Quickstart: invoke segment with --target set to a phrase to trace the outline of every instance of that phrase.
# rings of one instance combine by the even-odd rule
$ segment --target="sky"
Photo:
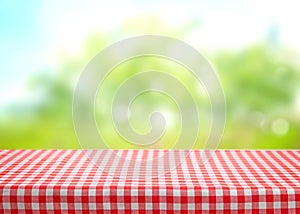
[[[11,103],[20,102],[27,99],[27,82],[30,77],[41,71],[46,67],[55,67],[59,62],[59,52],[63,51],[75,55],[80,54],[82,46],[89,35],[95,32],[109,33],[121,27],[126,20],[138,19],[147,15],[155,15],[170,27],[177,28],[191,18],[197,19],[202,23],[200,27],[187,37],[182,39],[191,44],[204,49],[216,50],[221,49],[236,49],[266,39],[269,32],[277,32],[280,41],[283,45],[300,53],[300,30],[298,20],[300,20],[300,4],[297,0],[275,1],[261,1],[257,0],[251,1],[239,0],[219,1],[215,0],[209,1],[128,1],[124,2],[110,1],[105,2],[88,0],[87,1],[71,0],[62,1],[56,0],[46,0],[42,1],[32,0],[25,1],[17,0],[0,0],[0,56],[1,60],[0,69],[0,108]],[[156,33],[147,31],[143,28],[135,30],[135,34]]]

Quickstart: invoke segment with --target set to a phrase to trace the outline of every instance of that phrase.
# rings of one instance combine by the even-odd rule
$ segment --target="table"
[[[77,150],[0,150],[0,213],[33,213],[37,212],[62,213],[85,213],[89,211],[93,213],[156,213],[166,213],[170,211],[184,213],[211,212],[252,213],[263,211],[263,213],[300,213],[300,150],[217,150],[204,166],[199,166],[197,161],[200,151],[195,150],[191,152],[184,163],[162,176],[149,179],[137,179],[114,177],[102,171],[88,159],[83,151]],[[135,154],[144,155],[146,150],[123,150],[124,154]],[[158,150],[147,150],[147,154],[159,152]]]

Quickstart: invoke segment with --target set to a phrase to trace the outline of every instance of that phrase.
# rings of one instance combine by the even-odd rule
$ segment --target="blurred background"
[[[227,105],[227,122],[219,149],[300,149],[300,43],[299,12],[300,4],[297,0],[275,1],[251,1],[241,0],[217,1],[133,1],[119,2],[113,0],[108,2],[68,0],[22,1],[1,0],[0,6],[0,148],[15,149],[21,148],[44,149],[52,148],[63,149],[81,149],[73,129],[72,114],[72,101],[73,91],[80,73],[95,54],[112,43],[128,37],[146,34],[157,34],[169,36],[182,40],[194,47],[208,59],[217,72],[224,89]],[[133,74],[143,68],[179,71],[183,67],[161,60],[148,58],[120,66],[123,75],[112,75],[104,87],[107,92],[98,96],[102,105],[111,102],[111,95],[122,78]],[[191,77],[182,73],[176,76],[183,81],[196,99],[202,114],[204,131],[194,148],[200,148],[209,124],[206,95],[196,87],[190,87]],[[135,148],[124,144],[117,136],[105,116],[105,106],[101,106],[97,119],[98,126],[106,129],[106,137],[111,139],[115,148]],[[171,128],[164,140],[165,145],[160,148],[172,148],[171,141],[179,130],[176,126]],[[137,130],[142,132],[150,128],[137,118],[131,118]],[[172,108],[172,104],[162,98],[161,103]],[[141,101],[146,104],[152,100],[150,95]]]

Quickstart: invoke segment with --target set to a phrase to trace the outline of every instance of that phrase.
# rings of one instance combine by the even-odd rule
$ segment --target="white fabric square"
[[[202,196],[209,196],[209,190],[205,189],[203,190],[202,191]]]
[[[33,196],[38,196],[39,194],[39,189],[32,189],[31,194]]]
[[[122,188],[118,189],[117,190],[117,195],[120,196],[124,196],[124,189]]]
[[[63,210],[67,210],[68,208],[68,203],[66,203],[62,202],[61,204],[60,202],[60,208]]]
[[[2,203],[3,209],[12,209],[10,207],[10,203]]]
[[[146,210],[152,210],[153,209],[152,204],[153,203],[147,203],[145,204],[146,206]]]
[[[187,196],[193,197],[194,195],[195,197],[195,193],[194,190],[190,190],[190,188],[187,192]]]
[[[39,203],[31,203],[31,206],[33,210],[38,210],[39,208]]]
[[[166,191],[167,193],[166,189],[159,189],[159,195],[162,196],[166,196]]]
[[[266,202],[259,202],[259,208],[261,209],[265,209],[266,207]]]
[[[232,203],[231,202],[230,207],[232,210],[237,210],[238,208],[238,203]]]
[[[180,196],[181,194],[180,195],[180,190],[178,189],[174,189],[173,192],[173,196]]]
[[[46,209],[49,210],[53,210],[53,203],[46,203]]]
[[[273,202],[273,207],[276,209],[281,208],[281,203],[279,202]]]
[[[74,206],[75,210],[82,210],[82,204],[80,203],[74,203]]]
[[[188,206],[188,210],[195,210],[195,204],[193,203],[189,203]]]
[[[97,208],[96,204],[97,205],[96,203],[89,203],[89,209],[92,210],[96,210]]]
[[[181,204],[177,203],[174,203],[173,208],[175,210],[180,210],[181,208]]]
[[[17,203],[18,210],[19,209],[24,209],[25,208],[25,204],[23,203]]]
[[[110,189],[105,188],[104,190],[103,188],[103,196],[109,196],[110,194]]]
[[[295,208],[296,206],[295,205],[295,201],[289,201],[288,204],[288,208]]]
[[[235,189],[230,189],[230,195],[235,196],[237,196],[237,190]]]
[[[216,196],[223,196],[223,190],[219,189],[217,189],[216,192]]]
[[[6,189],[8,188],[4,189],[2,195],[5,196],[10,196],[10,189]]]
[[[150,189],[146,189],[145,192],[145,196],[152,196],[152,190]]]
[[[80,189],[75,189],[74,192],[74,196],[81,196],[82,194],[82,190]]]
[[[140,204],[136,203],[131,203],[131,209],[136,210],[137,210],[139,206],[138,205]]]
[[[247,209],[252,209],[252,203],[248,202],[246,202],[244,206],[246,210]]]
[[[50,189],[46,189],[46,196],[52,196],[53,194],[53,189],[51,187]]]
[[[274,188],[272,191],[274,195],[280,195],[281,192],[280,189]]]
[[[118,210],[124,210],[125,208],[125,207],[124,203],[119,203],[121,202],[117,203]]]
[[[66,189],[60,189],[60,196],[67,196],[68,194],[68,190]]]
[[[138,189],[131,189],[131,196],[138,196]]]
[[[251,189],[245,189],[244,191],[244,195],[247,196],[251,196],[252,194],[252,193]]]
[[[216,210],[223,210],[224,208],[224,204],[222,203],[217,203],[216,206]]]
[[[161,203],[159,204],[160,206],[161,211],[162,210],[166,210],[167,206],[166,203]]]
[[[89,189],[88,192],[89,196],[96,196],[96,189]]]
[[[103,203],[103,208],[106,210],[110,210],[110,203]]]
[[[259,188],[258,191],[259,195],[266,195],[266,190],[263,188]]]
[[[209,210],[209,203],[202,203],[202,209],[205,210]]]
[[[25,190],[23,188],[19,188],[17,191],[17,195],[20,196],[24,196],[25,194]]]

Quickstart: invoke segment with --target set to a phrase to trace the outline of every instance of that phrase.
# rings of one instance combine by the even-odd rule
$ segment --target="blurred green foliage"
[[[227,124],[221,148],[230,148],[271,149],[285,149],[300,148],[300,129],[299,110],[295,104],[299,91],[299,79],[300,73],[299,67],[292,62],[288,57],[291,56],[291,52],[284,49],[274,49],[267,44],[258,44],[235,53],[223,52],[217,54],[215,60],[225,91],[227,102]],[[289,126],[282,125],[277,130],[274,124],[278,118],[286,122]],[[285,129],[282,134],[280,129]]]
[[[300,121],[299,116],[295,116],[299,111],[292,109],[300,86],[299,68],[284,56],[291,54],[288,50],[270,48],[268,44],[259,44],[235,51],[222,51],[208,54],[212,64],[216,69],[223,85],[227,103],[227,122],[220,148],[233,149],[275,149],[300,148]],[[11,106],[6,117],[0,118],[0,130],[1,148],[15,149],[20,148],[39,148],[80,149],[73,127],[72,116],[72,99],[74,86],[79,74],[91,57],[104,47],[108,45],[110,40],[100,35],[95,35],[89,39],[81,56],[75,57],[61,56],[62,64],[55,73],[46,71],[31,79],[28,84],[32,91],[41,91],[43,99],[39,102],[28,106],[21,105]],[[123,75],[111,76],[110,83],[106,85],[108,91],[103,101],[111,102],[111,95],[121,79],[138,71],[142,68],[169,69],[176,70],[174,74],[185,84],[196,98],[199,106],[207,105],[207,98],[201,97],[194,87],[193,79],[187,75],[176,74],[176,71],[182,69],[178,65],[174,65],[147,58],[143,61],[136,61],[123,67]],[[108,130],[106,137],[110,138],[115,142],[113,147],[122,147],[123,141],[117,139],[112,126],[107,125],[107,118],[101,118],[101,114],[98,119],[99,126],[105,126]],[[287,122],[288,126],[286,132],[277,132],[274,123],[279,117]],[[179,128],[174,127],[168,134],[166,142],[172,140]],[[141,121],[136,120],[135,124],[137,129],[146,130]],[[196,148],[200,148],[206,133],[200,136]],[[206,128],[203,132],[208,132],[210,128]],[[201,114],[207,114],[206,109]],[[286,128],[279,125],[279,129]],[[167,144],[166,149],[172,146]],[[123,148],[135,148],[126,146]]]

